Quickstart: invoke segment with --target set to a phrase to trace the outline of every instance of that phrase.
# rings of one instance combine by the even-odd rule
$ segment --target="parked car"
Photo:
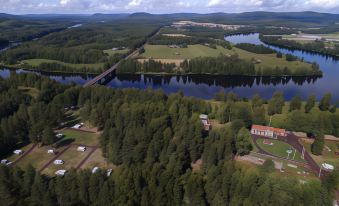
[[[64,161],[62,160],[55,160],[54,163],[56,165],[60,165],[64,164]]]

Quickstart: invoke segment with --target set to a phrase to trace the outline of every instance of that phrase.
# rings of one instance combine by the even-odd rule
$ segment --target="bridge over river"
[[[154,33],[150,35],[142,46],[136,49],[122,60],[121,60],[114,65],[110,68],[94,78],[85,83],[83,86],[86,87],[94,85],[98,83],[102,83],[110,79],[115,72],[121,62],[139,54],[139,51],[147,44],[148,40],[157,35],[158,35],[162,27],[159,27]]]

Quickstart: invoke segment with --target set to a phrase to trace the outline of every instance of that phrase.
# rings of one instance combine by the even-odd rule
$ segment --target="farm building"
[[[208,115],[204,114],[202,114],[199,116],[204,126],[204,128],[207,132],[208,131],[211,129],[211,125],[208,118]]]
[[[275,128],[267,126],[257,125],[252,125],[251,132],[251,134],[263,136],[272,138],[276,139],[279,136],[287,136],[287,133],[285,129]]]

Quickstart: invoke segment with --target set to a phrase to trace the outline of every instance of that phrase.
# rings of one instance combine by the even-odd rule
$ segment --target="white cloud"
[[[311,10],[325,12],[332,12],[339,13],[339,0],[0,0],[0,12],[11,13],[87,13],[104,12],[108,13],[129,12],[134,12],[145,11],[153,13],[196,12],[203,13],[214,12],[237,12],[262,10],[271,11],[298,11]]]

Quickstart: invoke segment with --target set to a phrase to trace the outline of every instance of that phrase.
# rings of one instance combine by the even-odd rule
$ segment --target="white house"
[[[24,152],[21,150],[16,150],[12,153],[19,155],[20,155]]]
[[[59,176],[64,176],[66,172],[66,170],[58,170],[54,173]]]
[[[64,164],[64,161],[62,160],[55,160],[54,163],[56,165],[60,165]]]
[[[96,173],[99,169],[99,167],[94,167],[92,170],[92,174]]]
[[[83,152],[86,151],[86,147],[82,146],[78,146],[77,149],[77,151]]]
[[[107,177],[109,177],[111,175],[112,171],[112,169],[107,169]]]

